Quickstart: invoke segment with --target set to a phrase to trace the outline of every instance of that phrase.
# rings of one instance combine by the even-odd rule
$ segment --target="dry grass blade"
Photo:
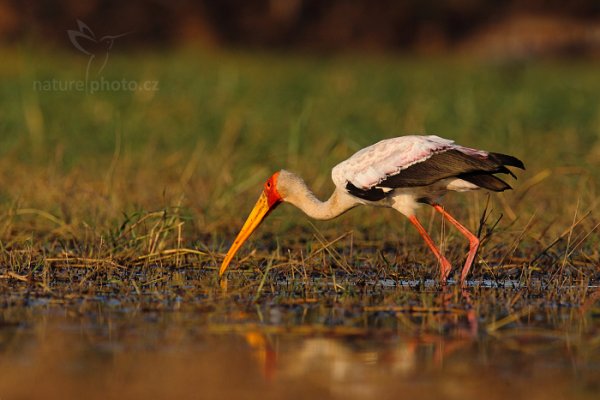
[[[113,260],[108,258],[92,258],[80,257],[66,256],[64,257],[50,257],[45,259],[46,262],[54,264],[54,266],[59,267],[72,267],[91,268],[95,268],[99,265],[108,265],[112,267],[117,268],[127,269],[127,267],[119,264]]]
[[[28,282],[29,280],[30,279],[26,276],[20,275],[10,271],[6,274],[2,275],[0,275],[0,279],[13,279],[18,280],[24,282]]]
[[[350,274],[353,273],[353,269],[345,260],[336,250],[332,248],[332,245],[340,239],[333,241],[328,242],[315,225],[311,221],[311,225],[316,233],[314,236],[319,242],[321,244],[322,248],[317,251],[325,250],[332,258],[338,266],[344,270],[345,272]],[[345,233],[343,237],[347,236]]]
[[[28,209],[18,209],[13,213],[20,216],[25,215],[35,215],[41,217],[58,225],[62,227],[68,225],[64,221],[55,216],[48,212],[43,210],[27,208]]]
[[[192,249],[183,248],[179,249],[168,249],[153,253],[140,256],[137,257],[137,260],[160,259],[168,259],[179,256],[183,255],[187,255],[191,254],[201,256],[208,256],[207,252]]]

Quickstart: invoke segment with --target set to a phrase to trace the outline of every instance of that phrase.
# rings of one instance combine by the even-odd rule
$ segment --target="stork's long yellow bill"
[[[242,245],[260,224],[273,207],[270,207],[267,195],[263,192],[254,207],[225,257],[219,271],[219,278],[223,275],[227,269],[231,261],[236,253]]]

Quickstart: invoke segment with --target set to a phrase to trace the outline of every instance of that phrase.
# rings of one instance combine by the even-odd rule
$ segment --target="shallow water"
[[[469,287],[496,288],[506,288],[515,289],[525,287],[521,281],[514,279],[506,279],[498,281],[487,279],[483,280],[466,280],[464,286]],[[436,280],[430,279],[422,281],[418,280],[401,280],[397,281],[392,279],[382,279],[377,282],[384,286],[389,287],[404,286],[413,288],[422,286],[424,287],[431,288],[439,286],[439,282]],[[543,282],[532,280],[528,284],[539,286],[543,286]],[[448,279],[448,285],[456,285],[458,283],[452,279]]]
[[[600,394],[600,326],[597,311],[568,308],[533,310],[491,318],[474,308],[427,309],[383,306],[363,307],[357,311],[336,303],[260,304],[253,307],[237,306],[231,302],[219,306],[190,310],[173,307],[161,311],[142,303],[94,298],[73,302],[41,298],[22,306],[4,306],[0,323],[0,399],[41,398],[174,398],[243,398],[247,399],[316,398],[354,399],[373,398],[473,398],[500,399],[511,398],[596,399]]]

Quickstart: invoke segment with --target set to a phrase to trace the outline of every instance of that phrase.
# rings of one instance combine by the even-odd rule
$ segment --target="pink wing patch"
[[[332,173],[332,179],[336,186],[344,189],[348,181],[360,189],[370,189],[388,177],[396,174],[412,165],[425,160],[435,154],[452,148],[468,154],[486,157],[488,153],[483,151],[455,145],[453,141],[433,135],[425,136],[412,135],[383,140],[359,151],[349,158],[333,168]]]

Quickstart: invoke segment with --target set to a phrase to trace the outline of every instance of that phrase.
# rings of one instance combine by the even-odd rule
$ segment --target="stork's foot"
[[[440,256],[438,259],[440,263],[440,279],[441,285],[445,286],[447,284],[447,280],[450,274],[452,268],[450,263],[444,256]]]

